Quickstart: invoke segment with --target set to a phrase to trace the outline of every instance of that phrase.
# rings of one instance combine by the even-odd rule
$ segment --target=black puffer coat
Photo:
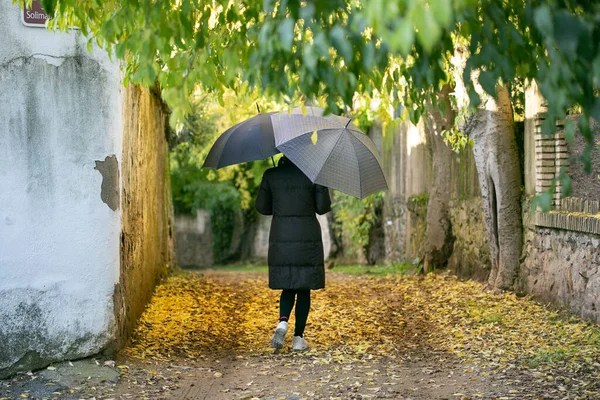
[[[331,204],[328,188],[314,184],[290,161],[284,157],[280,161],[277,167],[269,169],[264,173],[255,204],[257,211],[265,215],[273,215],[270,232],[268,257],[269,271],[269,288],[274,289],[320,289],[325,287],[324,254],[320,226],[315,213],[322,214],[330,211]]]

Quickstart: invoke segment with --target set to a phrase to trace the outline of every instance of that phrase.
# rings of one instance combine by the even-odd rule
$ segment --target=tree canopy
[[[187,112],[188,97],[198,85],[221,92],[246,82],[262,89],[265,94],[291,99],[300,95],[306,99],[323,97],[331,111],[337,112],[345,105],[351,106],[355,93],[379,96],[392,106],[402,105],[412,120],[417,121],[425,110],[425,100],[432,99],[441,85],[451,80],[449,60],[459,44],[465,49],[467,62],[464,73],[472,106],[477,106],[479,99],[470,77],[471,71],[479,71],[479,82],[485,91],[494,97],[497,82],[516,86],[535,79],[547,101],[548,109],[545,132],[554,132],[556,119],[564,119],[567,112],[575,107],[583,112],[578,124],[589,145],[583,157],[589,170],[593,139],[589,127],[589,116],[600,121],[600,5],[597,1],[553,0],[549,1],[523,0],[373,0],[361,2],[357,0],[305,1],[295,0],[244,0],[139,0],[109,1],[41,0],[44,8],[55,15],[54,25],[62,29],[75,26],[92,41],[125,61],[126,80],[149,85],[159,84],[164,99],[173,111],[173,119],[179,119]],[[566,140],[572,140],[575,131],[573,123],[566,124]]]

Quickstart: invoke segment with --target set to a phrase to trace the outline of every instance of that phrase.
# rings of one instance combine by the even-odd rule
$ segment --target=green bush
[[[338,236],[342,236],[345,233],[349,233],[351,239],[352,245],[351,251],[354,253],[359,251],[366,255],[366,252],[369,245],[369,235],[375,224],[380,222],[377,216],[376,209],[382,206],[384,196],[383,192],[373,194],[361,200],[349,195],[339,192],[334,192],[332,207],[334,215],[334,222],[333,227]]]
[[[176,213],[183,214],[195,215],[198,209],[205,209],[210,215],[213,240],[213,258],[216,263],[222,263],[228,259],[237,214],[241,211],[241,198],[240,193],[231,181],[218,182],[210,180],[214,172],[201,169],[200,154],[200,149],[187,142],[179,144],[172,149],[170,156],[171,178],[174,208]]]

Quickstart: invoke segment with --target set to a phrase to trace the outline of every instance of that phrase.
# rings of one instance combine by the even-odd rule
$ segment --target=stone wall
[[[184,215],[177,215],[175,219],[176,233],[176,250],[178,264],[183,267],[212,266],[214,262],[212,254],[212,233],[209,214],[204,210],[198,210],[196,217]],[[256,260],[266,262],[268,251],[271,216],[258,215],[256,221],[246,229],[238,228],[233,233],[232,248],[231,253],[237,252],[238,246],[242,245],[241,254],[244,260]],[[317,216],[321,227],[325,257],[328,258],[332,247],[331,236],[327,215]],[[236,225],[241,227],[241,222]]]
[[[463,278],[470,278],[485,282],[489,273],[491,264],[488,237],[484,220],[482,200],[481,201],[477,170],[471,146],[468,146],[459,153],[455,155],[451,164],[452,188],[450,207],[452,230],[454,238],[454,247],[448,266],[459,276]]]
[[[484,221],[483,211],[481,198],[472,197],[468,199],[456,199],[451,201],[450,208],[452,228],[455,238],[453,251],[448,263],[448,267],[452,269],[459,277],[485,281],[489,274],[491,264],[490,257],[490,252],[486,229]]]
[[[177,263],[180,267],[186,268],[207,267],[223,262],[215,257],[214,250],[214,239],[210,213],[202,209],[198,209],[195,216],[184,214],[175,214],[176,253]],[[249,259],[252,254],[252,241],[257,229],[253,225],[245,226],[243,212],[238,210],[235,216],[234,228],[231,234],[229,247],[225,253],[221,255],[222,259],[230,260]]]
[[[176,246],[177,264],[182,267],[192,267],[211,266],[213,263],[213,245],[210,220],[210,215],[204,210],[197,210],[196,216],[184,215],[176,215],[175,220]]]
[[[573,197],[585,199],[600,200],[600,123],[590,118],[590,127],[594,135],[592,139],[594,146],[591,155],[591,173],[585,172],[583,163],[576,158],[582,154],[587,146],[586,139],[580,132],[576,120],[579,115],[566,117],[576,124],[574,142],[568,145],[569,154],[576,159],[569,164],[568,173],[572,180],[572,191],[571,196]]]
[[[585,233],[577,231],[536,226],[534,218],[526,211],[524,215],[525,229],[525,242],[523,254],[523,261],[517,282],[515,286],[517,291],[533,295],[538,300],[561,305],[573,312],[596,321],[600,321],[600,274],[598,270],[600,266],[600,234]]]
[[[17,371],[42,367],[53,361],[83,357],[100,351],[113,342],[115,331],[113,293],[119,278],[119,233],[121,228],[120,177],[122,142],[120,76],[119,66],[100,51],[87,52],[85,39],[76,32],[53,33],[41,28],[30,28],[21,24],[21,9],[10,0],[0,0],[0,160],[0,378]]]
[[[120,281],[115,287],[115,312],[117,320],[117,346],[121,346],[129,337],[152,295],[155,286],[175,263],[173,214],[167,144],[165,126],[166,120],[161,101],[152,93],[135,85],[131,85],[124,89],[123,116],[122,192],[122,205],[123,211],[120,244]]]
[[[386,194],[384,204],[384,215],[385,243],[388,262],[406,262],[411,263],[423,256],[426,229],[427,195],[433,180],[431,167],[432,163],[430,151],[422,125],[415,126],[407,122],[398,121],[388,129],[383,136],[383,146],[382,155],[385,173],[388,180],[389,190]],[[452,232],[455,237],[453,253],[448,265],[460,276],[485,280],[489,271],[489,252],[479,189],[477,170],[471,148],[467,147],[453,158],[450,168],[452,177],[450,199]]]
[[[558,192],[553,193],[551,212],[531,211],[531,196],[523,203],[524,244],[521,267],[515,286],[516,291],[533,295],[537,300],[560,305],[573,312],[600,322],[600,276],[597,272],[600,264],[600,179],[600,155],[597,145],[592,153],[592,174],[584,173],[581,163],[577,159],[585,147],[585,140],[576,128],[574,141],[568,144],[564,134],[564,124],[561,120],[557,125],[557,131],[552,137],[541,135],[541,126],[545,117],[544,101],[534,93],[536,89],[534,84],[526,94],[526,107],[530,116],[526,121],[526,129],[533,138],[526,142],[526,157],[534,168],[535,192],[531,190],[532,177],[526,177],[527,195],[539,194],[548,190],[561,168],[565,167],[572,179],[572,197],[562,198],[558,183]],[[600,141],[600,128],[594,120],[590,124],[595,136],[594,143]],[[579,116],[569,116],[568,119],[575,121]]]

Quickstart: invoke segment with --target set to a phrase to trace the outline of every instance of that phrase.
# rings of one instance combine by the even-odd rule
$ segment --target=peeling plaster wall
[[[114,337],[113,291],[119,275],[119,233],[121,225],[121,211],[114,196],[119,190],[118,168],[122,143],[120,78],[118,65],[109,61],[105,53],[98,51],[88,54],[85,40],[72,33],[53,33],[40,28],[25,27],[20,20],[20,9],[9,0],[0,0],[0,145],[0,378],[15,371],[45,366],[51,361],[85,356],[102,350]],[[105,169],[97,169],[97,162],[107,162],[113,166]]]

